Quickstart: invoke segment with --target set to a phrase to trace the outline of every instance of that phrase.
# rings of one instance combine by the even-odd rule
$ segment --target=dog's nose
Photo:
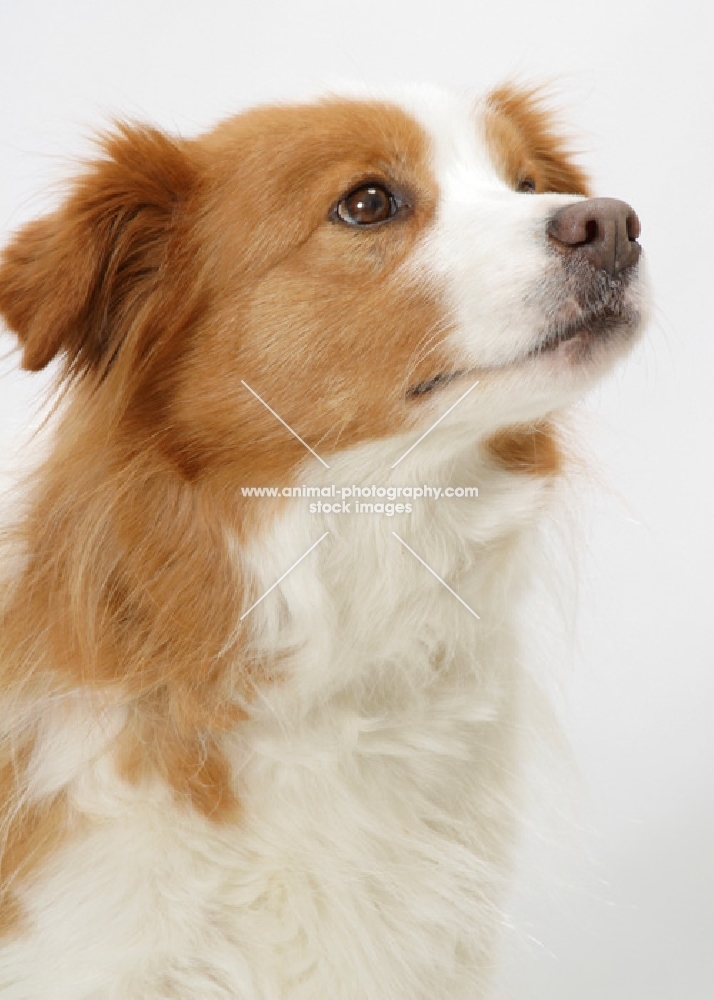
[[[580,259],[585,259],[596,268],[614,276],[635,263],[639,257],[642,248],[636,241],[640,233],[640,222],[634,210],[625,202],[609,198],[595,198],[569,205],[559,210],[548,220],[546,228],[547,234],[559,250]]]

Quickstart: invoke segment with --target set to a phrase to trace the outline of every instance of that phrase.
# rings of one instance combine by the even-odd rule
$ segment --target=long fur
[[[587,197],[587,182],[535,93],[504,87],[476,103],[427,88],[252,110],[195,140],[173,139],[145,126],[117,125],[55,213],[26,227],[7,245],[0,263],[0,311],[18,337],[25,369],[38,370],[60,357],[59,407],[48,423],[45,451],[21,486],[22,501],[4,530],[0,641],[0,996],[9,1000],[289,1000],[447,1000],[487,996],[522,799],[523,730],[531,693],[523,607],[543,560],[539,529],[567,468],[559,431],[562,411],[627,351],[642,322],[645,293],[639,267],[607,280],[583,263],[563,262],[547,238],[546,223],[557,209]],[[475,487],[478,498],[414,499],[409,513],[312,512],[309,499],[249,498],[250,488],[335,485]],[[394,217],[370,228],[345,224],[337,208],[359,185],[385,185],[393,195]],[[552,349],[542,346],[595,302],[619,324],[611,337],[583,335]]]

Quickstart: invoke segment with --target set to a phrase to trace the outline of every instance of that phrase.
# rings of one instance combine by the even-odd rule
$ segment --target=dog
[[[0,996],[5,1000],[472,1000],[489,995],[522,801],[522,729],[530,639],[521,611],[539,561],[538,531],[568,470],[560,431],[567,409],[629,352],[646,323],[648,293],[635,210],[620,200],[590,197],[589,183],[539,92],[508,83],[477,99],[420,86],[250,109],[197,138],[176,138],[143,124],[120,123],[107,132],[54,213],[29,223],[8,241],[0,261],[0,310],[30,372],[57,366],[57,405],[47,421],[42,455],[23,479],[2,535],[0,813]]]

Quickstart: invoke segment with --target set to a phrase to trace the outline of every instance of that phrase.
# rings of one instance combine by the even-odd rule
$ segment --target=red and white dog
[[[520,609],[537,556],[536,533],[564,466],[558,440],[560,413],[627,353],[643,324],[646,297],[635,212],[621,201],[588,198],[588,184],[536,96],[507,85],[476,102],[427,88],[249,110],[197,139],[176,139],[144,126],[119,125],[56,212],[26,226],[9,243],[0,262],[0,312],[19,339],[25,369],[36,370],[61,357],[61,394],[46,455],[24,483],[15,518],[3,529],[0,619],[0,996],[5,1000],[469,1000],[487,995],[519,804],[519,734],[528,637],[519,635]],[[479,498],[424,499],[394,517],[310,508],[306,499],[246,497],[249,487],[335,485],[478,487]]]

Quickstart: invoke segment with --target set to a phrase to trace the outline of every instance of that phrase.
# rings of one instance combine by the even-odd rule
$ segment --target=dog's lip
[[[461,369],[451,372],[442,372],[409,388],[406,393],[409,398],[426,394],[443,385],[473,373],[475,369]]]
[[[615,333],[636,323],[638,317],[633,313],[620,309],[591,311],[567,323],[561,323],[546,331],[535,346],[511,361],[504,364],[493,366],[484,365],[441,372],[409,388],[406,396],[412,398],[425,395],[456,380],[490,371],[505,370],[553,353],[562,345],[577,339],[593,343],[600,339],[605,341],[611,333]]]
[[[577,338],[594,342],[631,324],[634,318],[626,312],[618,310],[601,310],[587,313],[567,323],[558,324],[545,333],[536,345],[524,354],[519,360],[537,358],[552,352],[562,345]]]

